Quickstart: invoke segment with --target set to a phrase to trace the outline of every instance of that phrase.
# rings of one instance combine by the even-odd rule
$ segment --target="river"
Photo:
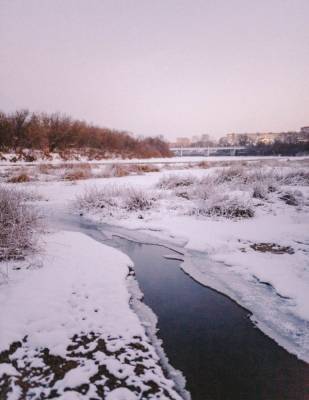
[[[309,365],[289,353],[255,327],[249,317],[251,313],[226,296],[200,284],[194,280],[181,269],[179,260],[167,258],[173,251],[159,245],[143,244],[116,236],[111,237],[114,228],[89,222],[81,218],[70,217],[58,221],[56,225],[64,229],[80,231],[103,243],[116,247],[128,255],[134,263],[135,276],[144,295],[144,301],[158,317],[158,335],[163,341],[163,347],[171,365],[182,372],[187,382],[186,388],[195,400],[309,400]],[[179,255],[174,253],[175,259]],[[109,234],[104,234],[105,229]]]

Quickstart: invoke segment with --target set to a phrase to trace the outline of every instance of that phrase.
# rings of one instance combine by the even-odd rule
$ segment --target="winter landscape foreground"
[[[205,161],[192,165],[142,163],[129,165],[85,163],[39,163],[28,165],[3,163],[0,167],[1,180],[0,195],[1,218],[0,355],[0,399],[41,399],[50,398],[73,399],[170,399],[191,398],[185,388],[185,378],[169,364],[164,355],[164,344],[155,339],[156,317],[144,304],[135,276],[133,263],[127,255],[86,235],[65,223],[66,219],[90,221],[103,231],[107,226],[112,241],[113,234],[136,242],[159,244],[177,252],[183,270],[198,282],[228,296],[250,312],[252,322],[287,351],[305,362],[309,362],[309,240],[308,236],[309,208],[309,159],[299,158],[242,159]],[[307,368],[301,396],[306,399],[309,373]],[[17,217],[7,225],[5,218],[10,212]]]

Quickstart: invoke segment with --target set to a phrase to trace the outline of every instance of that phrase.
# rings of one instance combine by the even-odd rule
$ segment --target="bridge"
[[[246,147],[242,146],[230,146],[228,147],[174,147],[170,148],[171,152],[176,156],[213,156],[218,155],[225,156],[223,155],[229,156],[233,156],[237,155],[246,154]]]

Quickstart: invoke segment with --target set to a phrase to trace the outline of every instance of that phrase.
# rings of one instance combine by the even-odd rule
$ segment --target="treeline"
[[[258,143],[259,144],[248,146],[247,151],[248,155],[253,155],[270,156],[275,155],[288,156],[305,155],[309,155],[309,141],[305,142],[293,143],[287,143],[278,140],[272,144]]]
[[[35,150],[39,150],[45,153],[58,152],[67,152],[71,150],[79,150],[85,153],[92,154],[93,157],[107,157],[113,155],[124,157],[137,157],[141,158],[152,157],[167,157],[171,155],[167,144],[161,137],[134,138],[129,132],[114,130],[90,124],[83,121],[73,119],[68,116],[56,113],[57,114],[36,113],[25,110],[20,110],[12,113],[5,113],[0,111],[0,152],[11,151],[19,153],[26,149]]]

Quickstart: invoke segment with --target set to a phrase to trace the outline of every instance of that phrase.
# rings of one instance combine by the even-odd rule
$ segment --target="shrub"
[[[28,174],[24,172],[9,178],[7,182],[12,183],[22,183],[29,182],[31,180]]]
[[[236,180],[239,181],[244,181],[244,176],[245,178],[246,173],[244,168],[240,166],[233,166],[226,168],[222,169],[218,169],[214,175],[214,179],[217,184],[221,184],[234,181]]]
[[[180,197],[188,200],[192,198],[193,193],[192,190],[189,189],[189,187],[183,186],[181,187],[177,187],[174,191],[174,192],[177,197]]]
[[[134,172],[141,173],[158,172],[161,170],[156,166],[151,164],[134,164],[131,166],[131,170]]]
[[[255,183],[252,188],[252,197],[258,199],[262,199],[264,200],[268,198],[268,194],[269,190],[268,191],[268,186],[263,183]]]
[[[128,188],[124,200],[125,208],[129,211],[142,211],[150,209],[152,207],[154,199],[149,196],[146,192],[139,189],[132,188]]]
[[[282,184],[289,185],[309,185],[309,171],[301,169],[300,170],[296,170],[285,172],[287,173],[282,173],[281,178],[281,180]]]
[[[215,216],[229,218],[233,219],[250,218],[254,216],[254,211],[250,202],[244,198],[235,196],[231,197],[227,195],[218,195],[208,199],[210,200],[199,201],[197,206],[193,207],[192,213],[196,215]]]
[[[38,172],[42,174],[49,174],[50,172],[53,168],[54,167],[50,164],[49,164],[43,163],[45,164],[39,164],[37,168],[38,168]]]
[[[202,169],[208,169],[210,167],[209,162],[205,161],[200,161],[202,162],[198,163],[198,167]]]
[[[76,203],[77,207],[85,210],[90,211],[93,209],[100,208],[102,209],[116,206],[118,204],[114,200],[117,196],[117,192],[111,187],[106,186],[106,187],[99,190],[95,187],[91,187],[86,189],[81,195],[77,196]]]
[[[174,189],[174,192],[177,197],[181,197],[190,200],[206,200],[213,196],[217,194],[217,188],[212,179],[204,179],[196,182],[196,183],[189,186],[179,186]]]
[[[89,173],[84,172],[86,171],[80,170],[73,170],[75,171],[67,172],[65,173],[64,178],[66,180],[72,181],[85,179],[89,179],[90,177]]]
[[[33,248],[34,244],[34,235],[38,220],[38,215],[36,214],[31,206],[25,203],[26,198],[24,192],[18,191],[16,189],[3,187],[0,186],[0,224],[1,228],[0,233],[0,260],[12,259],[18,259],[23,257],[27,251]]]
[[[122,177],[127,176],[130,174],[130,170],[129,166],[125,165],[117,164],[111,164],[106,166],[102,174],[101,175],[106,178],[115,177]]]
[[[88,179],[92,177],[91,166],[88,164],[82,164],[74,165],[75,164],[67,166],[67,167],[63,177],[63,179],[72,181],[84,179]]]
[[[82,209],[89,211],[100,210],[100,213],[104,216],[111,216],[115,215],[121,217],[125,217],[128,212],[144,211],[150,209],[156,199],[155,195],[144,191],[141,189],[135,188],[128,186],[123,186],[107,185],[104,187],[99,189],[95,187],[87,188],[82,195],[78,196],[76,203],[78,209]]]
[[[289,246],[283,246],[273,243],[267,243],[263,242],[265,243],[254,243],[250,245],[251,248],[256,251],[265,253],[269,252],[273,254],[294,254],[295,252],[293,248]]]
[[[299,191],[295,190],[297,191],[287,191],[283,193],[278,197],[288,205],[296,206],[300,205],[303,201],[303,194]]]
[[[161,178],[157,184],[157,187],[163,189],[174,189],[178,187],[190,186],[198,182],[197,178],[191,175],[166,175]]]
[[[213,196],[216,196],[218,191],[218,186],[214,183],[212,179],[207,180],[209,181],[205,180],[203,181],[198,184],[193,186],[192,191],[193,195],[191,197],[203,200],[206,200]]]

